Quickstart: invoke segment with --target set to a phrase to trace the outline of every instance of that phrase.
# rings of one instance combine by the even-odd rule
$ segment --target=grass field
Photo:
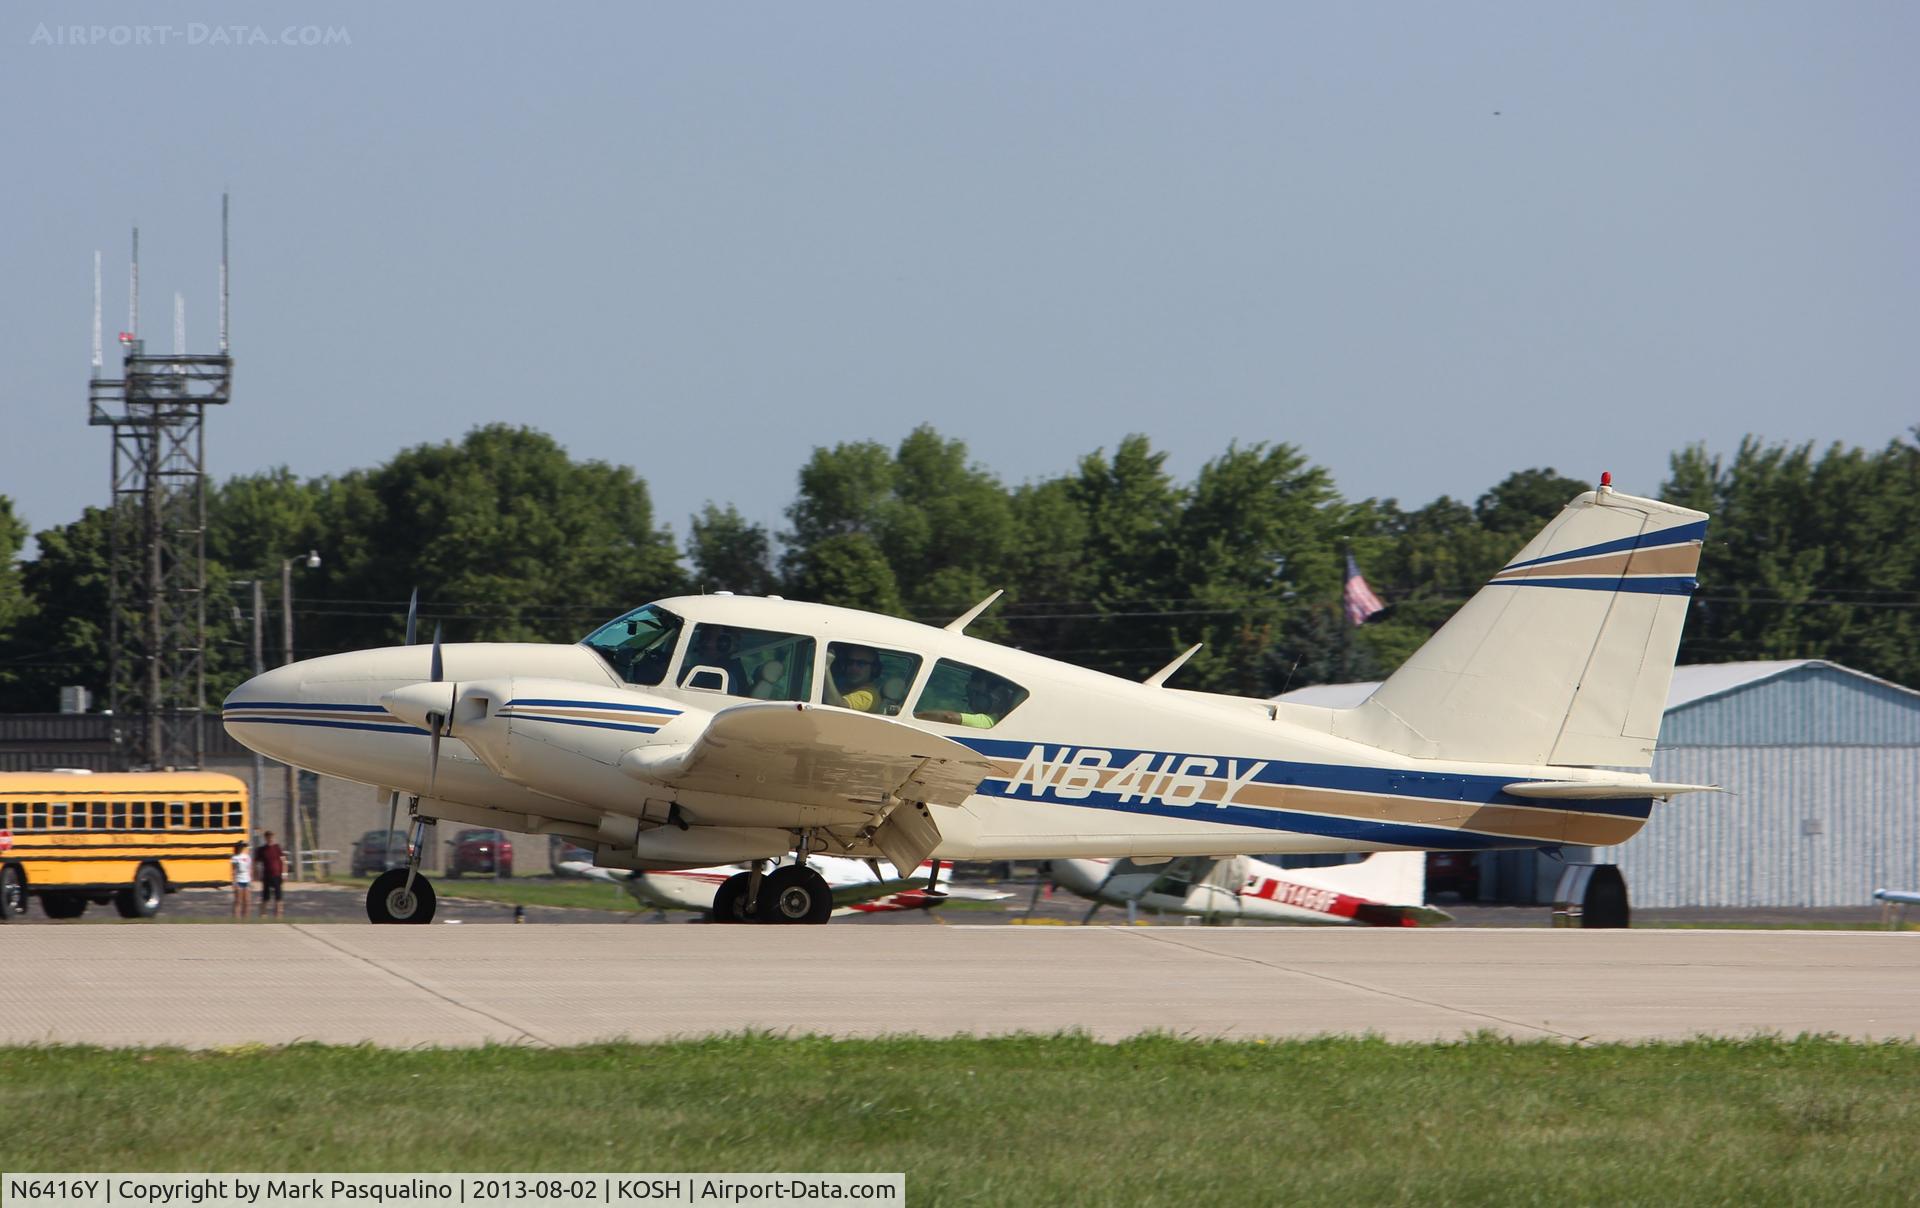
[[[912,1204],[1689,1203],[1893,1204],[1910,1202],[1920,1176],[1920,1046],[1811,1040],[1582,1047],[1483,1040],[1423,1047],[1344,1039],[1272,1044],[1145,1038],[1109,1046],[1075,1036],[1000,1039],[836,1041],[748,1036],[667,1045],[395,1051],[314,1046],[207,1053],[73,1048],[0,1048],[0,1170],[905,1171]]]

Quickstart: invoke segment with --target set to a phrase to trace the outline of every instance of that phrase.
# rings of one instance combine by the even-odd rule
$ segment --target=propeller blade
[[[427,795],[430,799],[434,794],[437,777],[437,767],[445,718],[438,714],[429,714],[428,719],[429,723],[430,763]]]
[[[430,664],[430,681],[435,683],[443,681],[444,674],[440,623],[436,623],[433,639]]]
[[[411,595],[406,618],[405,633],[405,644],[409,646],[417,643],[418,597],[419,593],[416,585],[413,590]]]

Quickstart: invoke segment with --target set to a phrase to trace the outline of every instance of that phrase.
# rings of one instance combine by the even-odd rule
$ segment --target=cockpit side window
[[[937,661],[914,708],[913,716],[919,720],[987,729],[996,725],[1029,697],[1029,691],[993,672],[948,660]]]
[[[675,681],[679,685],[720,691],[728,695],[767,700],[805,701],[811,689],[815,639],[801,635],[705,623],[696,624]],[[702,668],[719,675],[693,678]],[[717,687],[706,681],[718,678]]]
[[[827,704],[882,715],[899,714],[924,660],[916,654],[846,642],[834,642],[828,645],[829,669],[821,698]]]
[[[683,623],[680,617],[656,605],[647,605],[626,614],[594,631],[582,643],[604,657],[623,681],[637,685],[656,686],[663,682]]]

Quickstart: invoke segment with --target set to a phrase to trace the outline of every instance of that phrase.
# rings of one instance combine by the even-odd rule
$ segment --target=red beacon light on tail
[[[1601,476],[1599,485],[1601,490],[1612,490],[1612,476],[1610,471],[1603,471]]]

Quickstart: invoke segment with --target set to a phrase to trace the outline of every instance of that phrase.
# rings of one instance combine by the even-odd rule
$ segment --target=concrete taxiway
[[[1273,1037],[1371,1033],[1395,1040],[1432,1040],[1488,1031],[1521,1039],[1620,1040],[1822,1032],[1861,1039],[1920,1038],[1920,933],[1499,930],[1327,931],[1278,929],[937,927],[487,927],[253,926],[210,924],[172,927],[56,927],[0,929],[0,1042],[212,1046],[320,1041],[404,1046],[495,1042],[555,1045],[614,1039],[655,1040],[753,1029],[840,1035],[1048,1032],[1077,1028],[1104,1039],[1157,1030],[1198,1036]]]

